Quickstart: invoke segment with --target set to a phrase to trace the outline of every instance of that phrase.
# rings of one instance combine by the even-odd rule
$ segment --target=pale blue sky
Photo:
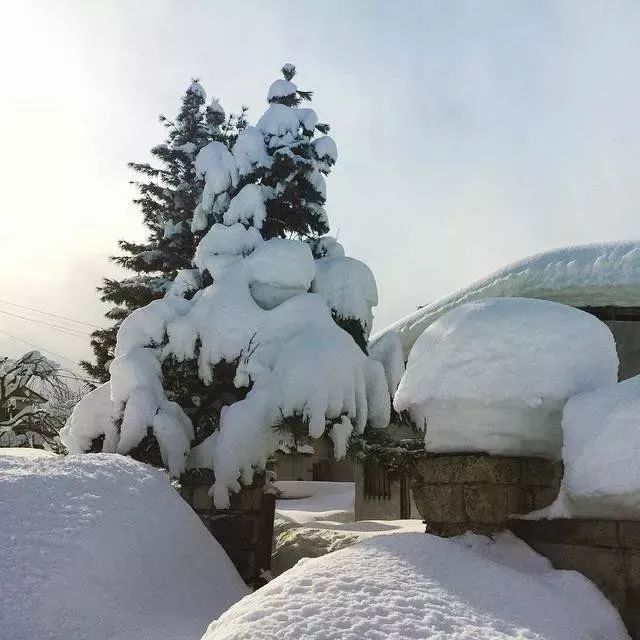
[[[315,90],[314,108],[332,127],[341,157],[328,181],[327,208],[332,226],[350,255],[368,262],[378,280],[380,299],[375,322],[378,329],[434,299],[509,262],[538,251],[568,244],[639,237],[640,95],[637,79],[640,56],[640,3],[616,0],[557,2],[532,1],[342,2],[139,0],[0,0],[0,115],[2,119],[0,263],[3,299],[100,324],[103,311],[94,290],[103,275],[116,273],[106,260],[119,237],[140,237],[139,216],[132,205],[126,161],[148,159],[148,149],[163,138],[156,114],[173,115],[191,76],[200,76],[209,94],[219,96],[228,111],[248,103],[252,122],[262,114],[266,89],[285,61],[299,68],[298,85]],[[0,329],[75,359],[89,355],[88,341],[0,314]],[[25,346],[0,334],[0,352],[19,353]]]

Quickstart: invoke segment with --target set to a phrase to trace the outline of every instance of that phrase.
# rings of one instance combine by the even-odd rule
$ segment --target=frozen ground
[[[511,535],[502,533],[496,540],[468,535],[454,541],[423,534],[395,534],[371,539],[329,555],[304,561],[235,605],[211,625],[203,640],[302,640],[516,640],[628,640],[628,636],[615,610],[589,581],[578,573],[553,570],[549,563]]]
[[[0,452],[0,638],[10,640],[195,640],[201,636],[209,622],[248,592],[226,555],[162,474],[128,458],[111,454],[53,457],[31,450]]]

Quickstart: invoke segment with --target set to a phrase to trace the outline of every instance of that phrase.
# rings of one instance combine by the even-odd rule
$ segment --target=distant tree
[[[81,366],[93,379],[103,382],[109,379],[108,366],[114,355],[117,331],[123,319],[133,311],[164,295],[180,270],[189,268],[197,244],[210,225],[210,220],[201,216],[196,224],[192,223],[193,213],[202,196],[203,180],[195,171],[193,161],[201,149],[212,141],[218,141],[229,147],[235,142],[237,135],[246,125],[246,107],[240,114],[227,117],[219,102],[215,98],[206,107],[206,94],[200,83],[194,80],[183,96],[181,108],[174,121],[161,115],[160,120],[168,132],[164,143],[152,148],[153,163],[130,163],[129,167],[141,177],[133,182],[139,194],[134,202],[142,213],[143,222],[148,231],[147,242],[138,243],[121,240],[119,245],[123,253],[111,259],[136,275],[120,280],[106,278],[99,289],[101,301],[114,305],[104,314],[113,324],[109,327],[93,331],[91,341],[95,362],[82,361]]]
[[[87,390],[85,383],[69,374],[62,374],[59,365],[36,351],[31,351],[16,359],[0,358],[0,446],[17,446],[42,447],[58,452],[63,450],[58,435],[79,399]]]

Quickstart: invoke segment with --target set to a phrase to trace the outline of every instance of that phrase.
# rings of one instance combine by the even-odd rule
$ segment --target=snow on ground
[[[248,591],[227,556],[162,474],[123,456],[109,454],[57,457],[2,452],[0,461],[0,637],[15,640],[82,640],[187,640],[199,638],[213,616],[219,615]]]
[[[425,431],[426,449],[435,452],[480,451],[504,455],[528,455],[559,458],[562,440],[560,421],[562,408],[570,396],[613,384],[617,381],[618,360],[613,336],[605,324],[593,316],[575,308],[548,301],[522,298],[491,298],[466,303],[445,314],[426,329],[411,349],[406,370],[394,398],[394,406],[397,411],[407,410],[417,426]]]
[[[427,327],[445,313],[461,304],[475,299],[501,297],[521,297],[546,299],[577,307],[592,306],[636,306],[640,293],[640,241],[618,242],[567,247],[541,253],[512,264],[466,287],[423,307],[395,323],[372,338],[372,344],[390,329],[397,331],[401,338],[406,358],[417,339]]]
[[[300,559],[318,557],[375,536],[401,532],[424,533],[424,525],[421,520],[369,521],[354,521],[355,486],[354,482],[278,481],[276,485],[283,493],[277,502],[274,529],[274,550],[272,558],[272,575],[278,575],[294,566]]]
[[[510,534],[499,534],[495,541],[470,535],[455,539],[445,539],[423,534],[395,534],[375,538],[322,557],[304,561],[235,605],[211,625],[203,640],[277,639],[282,640],[445,640],[621,640],[629,638],[615,609],[586,578],[576,572],[553,570],[550,564]]]
[[[344,522],[353,520],[355,496],[355,482],[291,481],[278,481],[274,484],[283,494],[277,502],[278,514],[298,524],[304,524],[317,520],[329,520],[337,522]]]
[[[9,456],[36,460],[38,459],[56,457],[57,454],[47,450],[24,447],[0,447],[0,457],[7,457]]]
[[[566,405],[562,418],[564,475],[560,494],[557,500],[547,509],[529,514],[529,518],[569,518],[573,517],[596,518],[640,519],[640,375],[611,386],[575,396]]]

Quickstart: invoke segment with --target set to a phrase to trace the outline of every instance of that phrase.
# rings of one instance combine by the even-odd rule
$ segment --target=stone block
[[[510,520],[507,527],[529,544],[538,543],[560,543],[598,547],[617,548],[618,540],[616,522],[609,520],[593,520],[560,519],[556,520],[541,520],[537,521],[517,520]]]
[[[416,484],[414,487],[414,497],[418,510],[426,522],[463,522],[466,520],[463,501],[462,486],[458,485],[431,485],[427,484],[421,485]]]
[[[625,549],[640,550],[640,521],[618,521],[618,532],[620,545]]]
[[[552,504],[558,496],[559,487],[548,487],[532,486],[530,484],[533,494],[533,509],[538,510],[546,507]]]
[[[523,461],[523,471],[522,482],[526,485],[544,487],[559,487],[561,476],[562,478],[562,464],[539,458],[528,458]]]
[[[435,483],[439,484],[444,483],[458,483],[460,475],[461,456],[441,455],[429,455],[419,459],[416,464],[416,475],[424,483],[430,484]]]
[[[517,458],[483,455],[465,455],[460,456],[463,461],[461,465],[461,481],[468,483],[515,484],[520,483],[523,461]]]
[[[622,613],[623,618],[633,637],[637,639],[640,638],[640,552],[627,552],[625,555],[625,561],[627,585],[627,601],[626,606]]]
[[[567,544],[546,543],[528,543],[537,551],[550,560],[556,569],[576,570],[589,578],[620,611],[625,610],[627,603],[627,589],[623,554],[620,550],[606,548]]]
[[[503,522],[508,515],[509,511],[507,493],[504,486],[483,484],[479,485],[469,485],[463,486],[464,507],[467,520],[472,522],[481,523],[494,523],[498,525]]]
[[[515,514],[524,514],[534,510],[534,498],[535,490],[521,486],[514,485],[504,487],[507,499],[507,516]]]

